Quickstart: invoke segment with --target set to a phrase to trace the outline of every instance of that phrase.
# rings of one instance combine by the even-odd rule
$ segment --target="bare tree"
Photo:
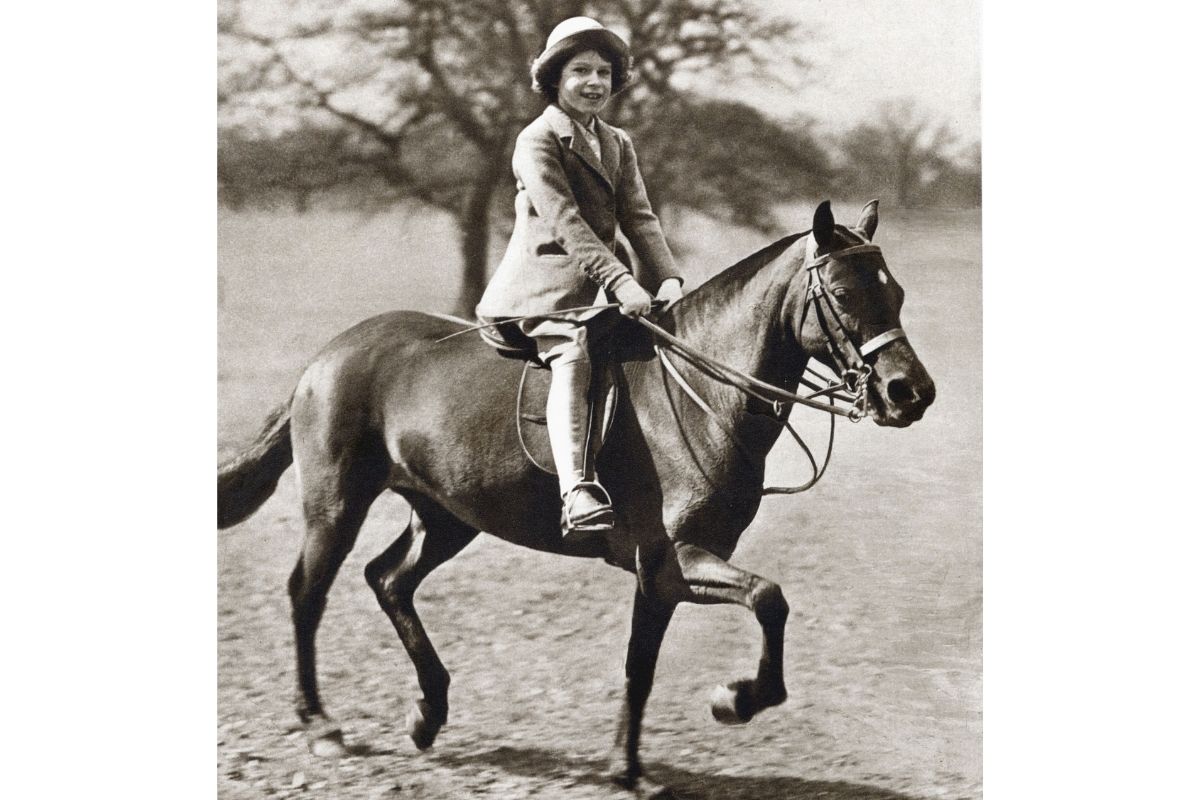
[[[935,123],[932,118],[919,112],[911,100],[887,102],[881,105],[875,120],[859,124],[842,137],[840,147],[845,158],[841,180],[843,193],[862,193],[887,196],[903,208],[918,204],[928,199],[928,189],[936,186],[940,178],[954,166],[947,152],[956,139],[947,125]]]
[[[787,157],[765,167],[776,176],[771,188],[780,189],[778,176],[791,176],[792,193],[805,190],[804,179],[822,180],[829,171],[824,155],[813,143],[801,146],[806,132],[789,133],[757,114],[745,123],[697,137],[691,125],[705,126],[707,112],[736,120],[740,106],[699,102],[682,89],[686,77],[757,68],[797,51],[798,33],[793,25],[765,19],[750,0],[511,0],[293,1],[284,14],[268,14],[256,0],[222,0],[219,20],[220,193],[222,201],[234,206],[284,196],[303,209],[314,195],[353,194],[355,205],[377,207],[414,200],[453,215],[459,228],[463,275],[456,311],[469,314],[484,286],[494,212],[509,205],[510,157],[516,133],[542,110],[540,100],[529,88],[528,69],[555,23],[566,17],[588,13],[627,35],[637,58],[638,79],[630,90],[615,97],[608,116],[631,131],[645,157],[647,180],[660,206],[683,205],[769,228],[769,213],[747,201],[747,186],[733,177],[763,171],[762,158]],[[698,185],[694,163],[724,153],[723,166],[711,162]],[[752,159],[738,140],[757,141]],[[764,130],[777,147],[763,147]]]

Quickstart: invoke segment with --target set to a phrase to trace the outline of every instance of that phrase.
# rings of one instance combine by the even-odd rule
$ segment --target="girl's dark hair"
[[[587,35],[588,31],[573,37],[574,41],[544,61],[535,61],[531,67],[532,88],[551,103],[557,102],[561,73],[566,63],[580,53],[590,50],[596,51],[612,65],[612,94],[616,94],[625,88],[629,81],[632,65],[632,59],[621,55],[600,38]]]

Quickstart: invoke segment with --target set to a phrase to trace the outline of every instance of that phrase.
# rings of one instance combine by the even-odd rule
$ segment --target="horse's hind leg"
[[[316,636],[326,604],[327,594],[344,560],[352,548],[370,506],[380,491],[381,483],[358,470],[343,470],[332,468],[303,473],[302,487],[306,534],[301,555],[289,579],[288,587],[292,605],[297,663],[298,690],[296,704],[297,712],[306,729],[312,751],[319,756],[336,757],[345,753],[340,727],[326,715],[319,696],[316,663]]]
[[[409,526],[397,540],[367,566],[365,575],[381,606],[392,622],[417,671],[418,681],[423,695],[407,718],[409,733],[415,745],[422,750],[431,746],[448,714],[448,691],[450,677],[430,641],[416,612],[413,597],[421,581],[440,565],[457,554],[477,535],[478,531],[466,525],[437,505],[417,497],[409,497],[414,513]]]

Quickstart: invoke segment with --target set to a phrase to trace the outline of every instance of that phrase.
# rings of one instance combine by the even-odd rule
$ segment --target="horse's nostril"
[[[888,382],[887,387],[887,395],[890,401],[899,406],[907,406],[912,404],[917,400],[917,396],[907,380],[897,379],[893,379]]]

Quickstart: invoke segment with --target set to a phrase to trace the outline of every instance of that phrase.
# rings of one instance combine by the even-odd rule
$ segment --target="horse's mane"
[[[805,231],[786,236],[758,250],[708,279],[693,291],[684,296],[684,300],[693,299],[697,296],[725,289],[730,283],[737,284],[755,274],[766,265],[774,261],[785,251],[802,238],[808,235],[810,231]]]
[[[788,235],[756,251],[727,268],[719,272],[685,295],[680,302],[680,309],[685,305],[695,313],[713,303],[724,307],[729,292],[737,290],[796,243],[811,234],[811,229]],[[842,247],[867,242],[862,235],[847,226],[835,224],[834,231]]]
[[[797,241],[810,234],[811,230],[790,234],[764,247],[714,275],[698,287],[697,291],[711,285],[719,286],[756,273],[765,265],[772,262]],[[868,241],[863,236],[847,226],[836,224],[834,229],[846,245],[860,244]]]

